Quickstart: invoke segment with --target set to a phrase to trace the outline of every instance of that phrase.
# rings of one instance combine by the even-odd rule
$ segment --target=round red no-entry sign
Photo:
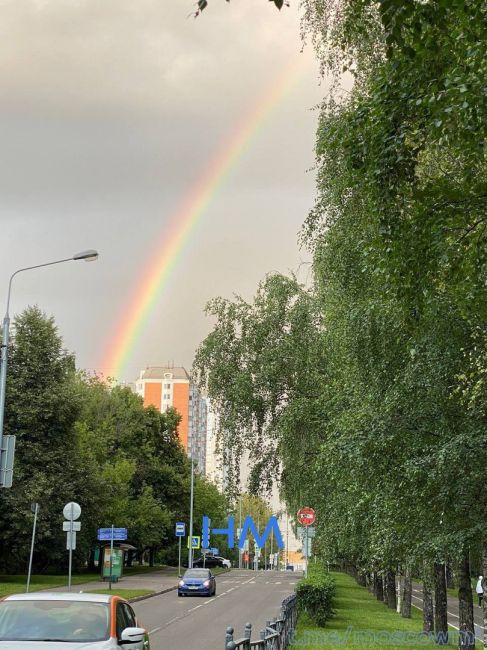
[[[308,507],[303,507],[298,511],[297,516],[299,522],[304,526],[308,526],[312,525],[315,521],[316,517],[315,512],[312,508]]]

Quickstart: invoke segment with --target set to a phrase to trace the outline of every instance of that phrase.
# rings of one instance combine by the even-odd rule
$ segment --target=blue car
[[[202,595],[211,596],[216,594],[216,581],[214,576],[209,569],[195,568],[193,569],[188,569],[180,581],[178,587],[178,596],[181,597],[187,595]]]

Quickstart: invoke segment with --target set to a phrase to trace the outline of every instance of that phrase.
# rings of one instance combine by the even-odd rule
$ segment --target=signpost
[[[181,574],[181,545],[182,539],[185,535],[185,522],[177,522],[175,526],[175,534],[178,539],[179,552],[178,557],[179,558],[178,563],[178,576],[182,575]]]
[[[305,562],[305,569],[304,574],[306,578],[308,574],[308,560],[310,552],[309,527],[314,524],[316,519],[315,512],[312,508],[304,507],[297,511],[297,516],[298,520],[305,528],[306,533],[303,542]],[[313,537],[314,535],[314,529],[313,531]]]
[[[80,522],[75,521],[80,518],[81,508],[76,502],[70,502],[63,508],[63,515],[67,521],[63,522],[63,530],[67,532],[67,540],[66,547],[69,552],[68,584],[68,591],[71,591],[72,559],[72,551],[76,549],[76,532],[80,530],[81,526]]]

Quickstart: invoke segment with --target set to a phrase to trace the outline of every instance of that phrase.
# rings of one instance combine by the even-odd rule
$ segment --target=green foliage
[[[333,601],[336,591],[336,586],[335,581],[331,575],[325,572],[321,566],[321,570],[310,571],[309,576],[300,580],[296,588],[296,592],[298,601],[298,608],[301,613],[306,613],[315,624],[323,628],[327,622],[334,614],[333,605]]]
[[[53,320],[42,314],[38,308],[29,308],[15,320],[9,356],[5,425],[6,433],[16,433],[17,441],[13,488],[3,491],[0,507],[0,570],[23,571],[27,566],[32,524],[31,502],[40,503],[34,558],[35,570],[62,570],[67,561],[62,523],[62,509],[67,501],[78,501],[82,508],[82,530],[77,536],[77,549],[74,555],[75,565],[83,566],[90,561],[96,542],[97,528],[112,525],[129,528],[129,543],[136,547],[140,558],[148,550],[152,561],[156,550],[164,549],[167,559],[174,561],[177,552],[173,533],[175,520],[189,521],[189,496],[190,464],[177,436],[180,415],[172,409],[163,414],[152,408],[144,408],[141,398],[127,388],[111,386],[95,377],[76,374],[73,357],[65,351]],[[196,476],[196,511],[214,517],[219,524],[226,511],[226,500],[212,484]]]
[[[201,14],[202,11],[208,7],[208,0],[197,0],[197,9],[194,15],[196,17]],[[271,2],[280,10],[284,5],[289,6],[287,0],[268,0]],[[230,2],[230,0],[225,1]]]
[[[487,5],[479,0],[429,0],[403,3],[399,0],[305,0],[303,28],[314,44],[324,69],[336,75],[333,91],[322,107],[317,136],[317,200],[303,228],[301,240],[313,254],[314,286],[307,292],[290,278],[270,276],[262,284],[253,302],[215,300],[208,310],[216,319],[215,328],[199,348],[196,366],[220,412],[225,448],[236,449],[250,439],[256,468],[278,466],[284,496],[291,512],[304,503],[316,508],[318,535],[315,546],[323,558],[344,561],[362,572],[386,570],[402,563],[423,565],[423,560],[456,559],[467,544],[475,557],[482,539],[487,501],[481,470],[487,462],[486,404],[487,342],[487,194],[486,187],[487,97],[486,91]],[[343,69],[352,74],[353,88],[342,93],[338,86]]]

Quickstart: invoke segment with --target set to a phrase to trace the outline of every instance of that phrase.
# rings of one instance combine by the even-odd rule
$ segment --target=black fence
[[[271,621],[266,622],[265,628],[260,631],[258,639],[252,640],[252,626],[249,622],[245,625],[244,634],[242,638],[234,640],[234,629],[230,627],[226,630],[225,650],[285,650],[290,644],[293,638],[297,620],[297,596],[294,594],[285,599],[281,605],[279,616]]]

